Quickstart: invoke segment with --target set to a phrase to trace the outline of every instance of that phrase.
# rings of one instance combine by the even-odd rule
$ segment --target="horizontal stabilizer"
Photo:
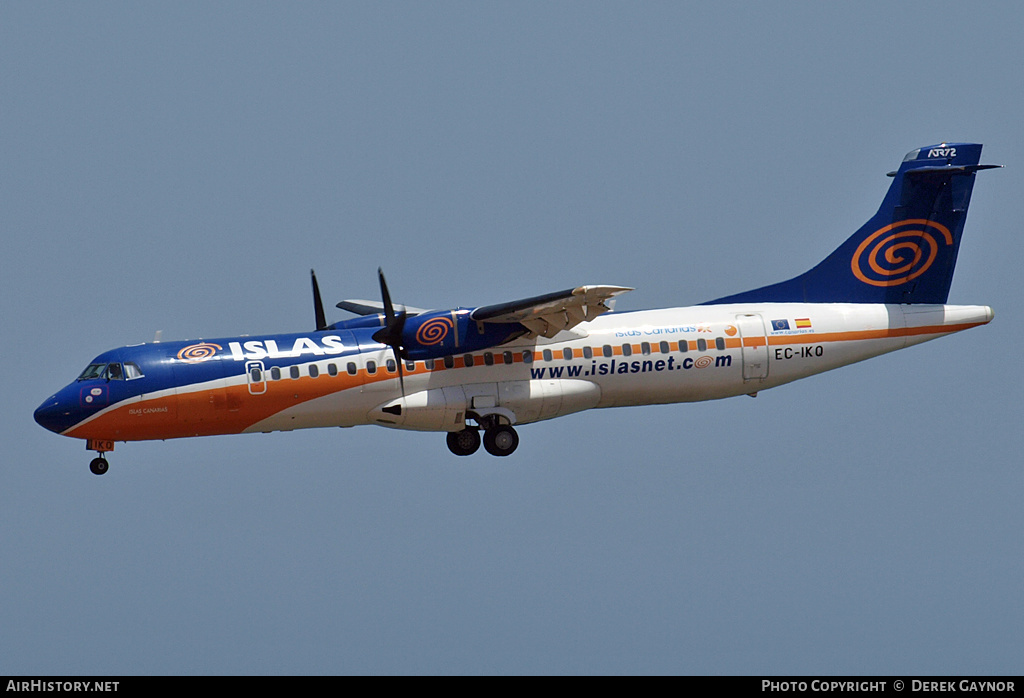
[[[942,166],[922,167],[906,171],[905,175],[912,177],[930,174],[970,174],[982,170],[1002,168],[1002,165],[982,165],[953,166],[952,165]],[[895,177],[899,171],[893,171],[886,174],[890,177]]]

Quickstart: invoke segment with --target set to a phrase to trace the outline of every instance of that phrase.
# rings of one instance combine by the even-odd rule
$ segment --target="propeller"
[[[384,309],[385,321],[384,327],[372,335],[374,341],[390,346],[396,359],[401,387],[402,397],[405,398],[403,364],[408,355],[403,344],[403,333],[407,315],[404,306],[396,313],[390,296],[382,269],[378,267],[378,273]]]
[[[322,300],[315,272],[312,268],[311,275],[314,306],[316,325],[316,330],[321,331],[327,329],[328,325],[326,321]]]

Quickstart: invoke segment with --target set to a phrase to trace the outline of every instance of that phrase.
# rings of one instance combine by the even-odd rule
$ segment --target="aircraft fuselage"
[[[987,306],[763,303],[702,306],[606,314],[549,339],[514,340],[499,347],[404,363],[404,398],[392,349],[371,339],[371,329],[338,330],[293,334],[147,344],[120,348],[100,355],[92,364],[120,365],[119,377],[81,378],[47,400],[36,415],[48,428],[74,438],[125,441],[366,424],[429,431],[461,431],[468,416],[495,415],[512,424],[526,424],[592,408],[710,400],[753,393],[991,321],[993,313]]]

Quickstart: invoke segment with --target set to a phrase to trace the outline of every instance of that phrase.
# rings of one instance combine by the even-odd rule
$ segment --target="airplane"
[[[594,408],[690,402],[757,394],[763,390],[991,322],[994,312],[987,306],[946,304],[976,172],[1000,165],[980,165],[981,144],[943,143],[910,151],[899,166],[876,214],[818,265],[795,278],[689,307],[611,313],[616,298],[632,288],[592,284],[496,305],[428,310],[393,304],[382,270],[378,270],[381,301],[348,300],[336,305],[357,317],[328,324],[315,273],[311,270],[315,326],[310,332],[134,344],[95,357],[77,379],[43,402],[34,414],[36,422],[57,434],[85,440],[93,474],[104,474],[115,442],[362,425],[445,433],[449,450],[459,457],[475,453],[481,444],[492,456],[510,456],[520,443],[516,427]]]

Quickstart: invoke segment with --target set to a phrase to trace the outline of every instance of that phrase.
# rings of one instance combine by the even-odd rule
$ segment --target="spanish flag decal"
[[[797,329],[806,328],[812,328],[812,323],[807,317],[802,319],[795,319],[795,325]]]

